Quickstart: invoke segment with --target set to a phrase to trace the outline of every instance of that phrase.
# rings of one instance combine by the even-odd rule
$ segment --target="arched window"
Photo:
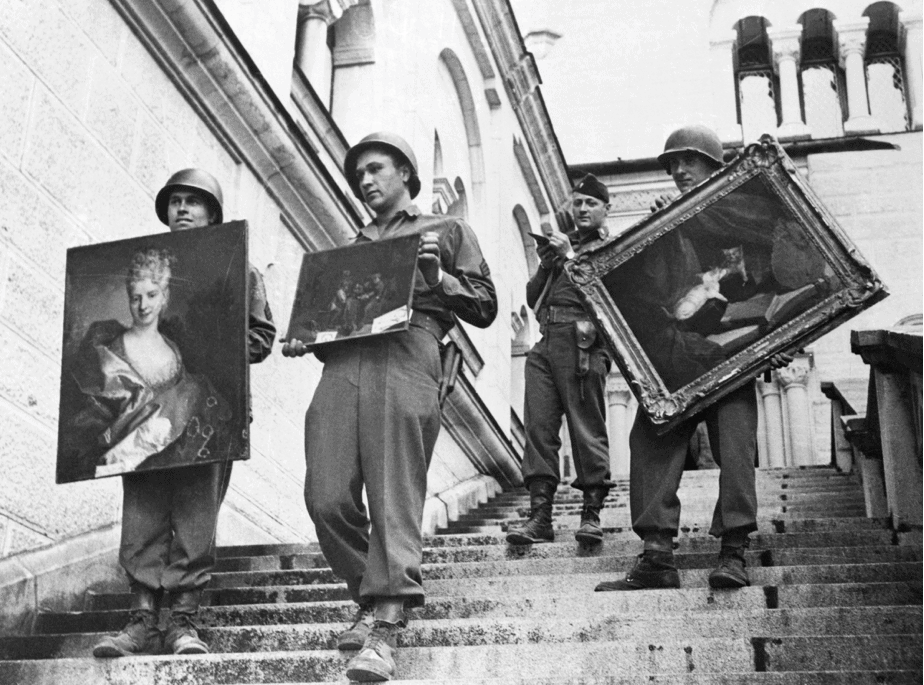
[[[767,32],[767,20],[763,17],[751,16],[738,21],[736,25],[738,40],[736,78],[738,98],[738,117],[742,127],[745,140],[756,140],[762,133],[775,133],[779,120],[779,115],[777,99],[778,85],[773,69],[771,52]]]
[[[905,131],[911,127],[905,91],[904,74],[902,58],[899,48],[899,25],[897,6],[890,2],[876,2],[868,7],[864,13],[870,19],[867,37],[865,58],[868,95],[871,115],[879,122],[881,132]]]
[[[528,217],[524,209],[520,205],[516,205],[513,210],[513,217],[517,227],[522,243],[527,266],[528,275],[530,278],[538,271],[539,261],[535,240],[529,234],[532,230]]]
[[[842,72],[838,65],[834,41],[833,15],[825,9],[813,9],[803,14],[798,21],[803,27],[801,47],[801,66],[802,100],[805,122],[814,138],[827,138],[841,136],[844,132],[843,126],[845,106],[843,99],[844,88]]]

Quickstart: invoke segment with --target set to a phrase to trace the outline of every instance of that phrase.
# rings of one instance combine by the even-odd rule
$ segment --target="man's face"
[[[584,233],[601,228],[605,223],[608,209],[610,205],[593,196],[575,192],[572,196],[571,214],[575,224],[579,231]]]
[[[171,192],[167,210],[168,225],[171,231],[176,231],[207,226],[212,223],[214,218],[207,202],[203,196],[192,191],[184,190],[175,190]]]
[[[410,170],[405,166],[396,166],[395,161],[390,154],[373,149],[364,151],[358,158],[355,173],[355,179],[365,202],[378,215],[391,209],[403,199],[404,194],[408,192],[407,183],[410,177]]]
[[[684,150],[673,155],[669,158],[670,173],[678,190],[684,193],[708,178],[715,171],[715,166],[708,161],[706,157],[698,153]]]

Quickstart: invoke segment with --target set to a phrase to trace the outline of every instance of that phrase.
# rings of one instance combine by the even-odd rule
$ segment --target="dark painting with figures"
[[[249,399],[247,353],[247,222],[232,223],[68,249],[67,256],[62,373],[56,482],[63,483],[129,473],[249,458]]]
[[[774,353],[792,353],[886,296],[885,287],[805,181],[779,144],[767,135],[708,180],[601,247],[584,254],[566,267],[649,418],[665,431],[766,370]]]
[[[392,239],[364,242],[304,255],[287,337],[314,346],[341,340],[405,330],[409,322],[415,277],[419,237],[415,234]]]

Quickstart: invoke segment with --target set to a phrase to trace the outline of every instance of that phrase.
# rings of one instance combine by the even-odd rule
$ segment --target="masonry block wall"
[[[4,3],[0,25],[0,357],[3,361],[0,392],[0,556],[7,556],[119,522],[121,503],[120,478],[66,485],[54,484],[65,257],[67,247],[166,231],[154,215],[153,197],[173,170],[196,165],[210,170],[224,186],[227,219],[249,219],[251,262],[264,273],[276,322],[284,332],[293,298],[302,249],[279,219],[279,209],[246,168],[227,151],[106,0],[12,0]],[[254,424],[251,461],[236,464],[221,531],[238,539],[310,539],[314,534],[300,497],[303,477],[302,416],[321,368],[317,361],[301,360],[297,381],[278,353],[252,371]]]
[[[922,191],[922,132],[911,132],[889,136],[877,136],[872,139],[893,143],[899,149],[891,150],[822,154],[810,155],[807,161],[809,182],[866,259],[870,262],[890,291],[890,296],[846,325],[830,333],[814,345],[823,381],[849,377],[865,377],[870,371],[858,356],[851,353],[849,335],[851,329],[892,327],[902,318],[922,311],[921,261],[924,250]]]

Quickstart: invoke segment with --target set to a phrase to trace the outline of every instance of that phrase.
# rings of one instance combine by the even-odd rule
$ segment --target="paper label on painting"
[[[407,306],[403,306],[374,318],[372,325],[372,333],[378,333],[388,329],[396,325],[402,324],[407,322],[409,318],[409,311]]]

